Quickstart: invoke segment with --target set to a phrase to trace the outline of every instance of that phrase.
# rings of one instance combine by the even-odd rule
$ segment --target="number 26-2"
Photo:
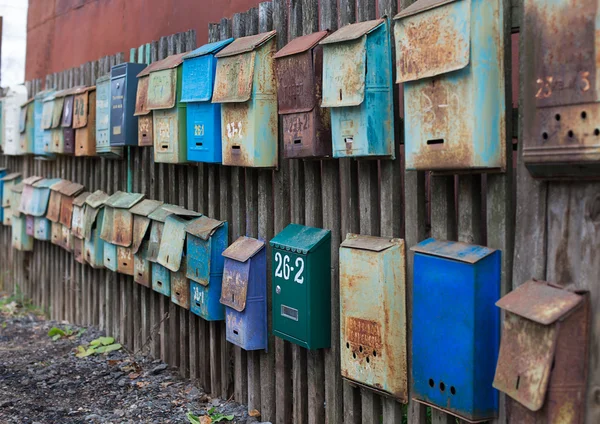
[[[292,273],[295,269],[292,267],[290,267],[290,259],[289,255],[283,255],[279,252],[276,252],[275,255],[276,268],[275,273],[275,277],[282,278],[285,280],[289,280],[291,271]],[[303,274],[304,268],[304,262],[303,258],[299,257],[295,260],[294,266],[298,269],[294,277],[294,282],[299,284],[303,284],[304,280]]]

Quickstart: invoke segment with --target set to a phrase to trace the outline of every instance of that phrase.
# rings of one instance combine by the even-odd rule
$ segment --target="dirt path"
[[[46,321],[28,312],[21,317],[9,316],[0,307],[0,423],[38,424],[101,423],[188,423],[187,411],[202,416],[209,409],[214,407],[216,412],[234,415],[233,421],[220,421],[243,424],[258,422],[256,418],[248,417],[246,407],[235,403],[210,398],[201,389],[190,382],[179,377],[176,370],[169,369],[166,364],[146,358],[133,358],[124,350],[83,358],[74,357],[77,345],[86,344],[103,334],[91,327],[78,337],[79,327],[71,326],[74,336],[53,341],[47,334],[53,326],[64,328],[64,324]]]

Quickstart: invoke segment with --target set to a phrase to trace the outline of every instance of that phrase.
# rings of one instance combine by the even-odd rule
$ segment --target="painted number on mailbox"
[[[193,287],[193,301],[202,304],[204,300],[203,298],[204,296],[204,292],[201,292],[196,284]]]
[[[243,137],[242,132],[242,123],[241,121],[237,123],[228,123],[227,126],[227,132],[229,139],[233,138],[237,135],[240,139]]]
[[[303,274],[304,270],[304,259],[300,257],[297,257],[294,263],[294,267],[290,267],[290,257],[286,254],[283,255],[279,252],[275,252],[275,261],[276,265],[275,276],[279,278],[283,278],[284,280],[289,281],[290,277],[295,270],[297,271],[294,277],[293,281],[299,284],[303,284],[304,280]]]

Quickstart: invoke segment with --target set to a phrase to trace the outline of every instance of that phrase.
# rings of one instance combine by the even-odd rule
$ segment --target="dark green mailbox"
[[[270,241],[272,262],[273,333],[277,336],[311,350],[330,347],[330,320],[331,296],[330,292],[331,270],[331,231],[294,224],[290,224]]]

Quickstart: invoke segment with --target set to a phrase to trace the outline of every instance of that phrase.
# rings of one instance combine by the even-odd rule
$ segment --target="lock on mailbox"
[[[171,288],[171,298],[172,302],[186,309],[190,309],[190,285],[186,277],[186,227],[189,223],[193,223],[201,214],[197,212],[190,211],[179,207],[170,205],[165,207],[165,210],[171,214],[166,217],[164,227],[163,233],[157,258],[157,262],[166,269],[171,272],[170,282]]]
[[[124,151],[123,147],[110,146],[111,116],[111,86],[110,75],[108,74],[101,77],[96,80],[96,154],[107,158],[118,159],[122,159]]]
[[[73,249],[74,259],[81,264],[85,264],[85,231],[83,217],[84,219],[83,210],[85,202],[91,194],[90,192],[83,192],[74,199],[72,205],[72,216],[71,233],[73,237]]]
[[[158,256],[161,244],[165,220],[171,213],[165,208],[172,205],[162,205],[148,216],[151,220],[151,227],[145,259],[152,263],[151,267],[152,283],[152,289],[157,292],[169,297],[171,296],[171,276],[169,270],[158,263]]]
[[[2,101],[2,122],[3,132],[2,147],[4,155],[20,155],[20,111],[21,105],[27,101],[27,89],[22,85],[9,87],[7,94]]]
[[[412,358],[413,396],[415,400],[472,422],[489,420],[498,414],[498,393],[492,386],[499,342],[499,313],[493,304],[499,299],[501,272],[501,251],[463,243],[428,239],[411,248],[414,253],[412,341]]]
[[[137,193],[127,193],[119,191],[108,198],[105,202],[104,220],[100,236],[104,241],[104,264],[106,268],[124,274],[134,276],[134,271],[133,254],[131,251],[131,247],[133,240],[133,215],[130,210],[134,206],[143,200],[145,195]]]
[[[137,75],[138,79],[147,76],[148,80],[145,108],[153,112],[153,130],[154,160],[161,163],[185,163],[187,159],[186,124],[186,103],[181,103],[182,93],[182,59],[185,53],[170,56],[163,60],[152,63]]]
[[[183,72],[182,102],[187,104],[187,161],[214,163],[221,163],[222,159],[221,132],[221,106],[217,103],[211,103],[217,61],[214,55],[232,42],[233,38],[204,45],[183,57]]]
[[[11,223],[12,229],[12,247],[17,250],[22,251],[33,251],[33,237],[26,234],[26,215],[20,213],[19,206],[24,184],[21,182],[11,187],[12,195],[12,219]]]
[[[61,179],[42,179],[33,184],[33,198],[29,205],[28,214],[34,217],[34,238],[43,241],[51,241],[51,221],[46,218],[46,214],[48,209],[51,190],[50,188],[55,184],[61,181]]]
[[[256,239],[245,237],[241,237],[223,252],[224,262],[223,284],[220,302],[226,306],[226,340],[246,350],[266,350],[268,346],[267,291],[266,281],[267,281],[266,251],[264,242]]]
[[[28,99],[28,101],[21,105],[19,125],[20,139],[18,150],[19,155],[31,154],[34,153],[34,98]]]
[[[256,35],[238,38],[217,54],[217,66],[212,103],[221,103],[222,161],[223,165],[254,167],[278,167],[278,143],[276,86],[274,71],[274,55],[276,47],[276,30]]]
[[[189,289],[192,297],[190,310],[195,314],[209,321],[224,320],[224,307],[220,304],[223,275],[223,252],[226,248],[228,243],[228,227],[227,222],[215,220],[205,216],[201,216],[187,224],[185,229],[187,233],[187,258],[186,277],[191,280]]]
[[[392,397],[404,403],[408,401],[406,327],[405,240],[348,234],[339,251],[340,258],[341,372],[344,379],[368,388],[384,395]]]
[[[527,63],[528,76],[526,93],[532,96],[529,107],[534,108],[530,118],[524,123],[523,160],[532,177],[548,179],[600,178],[600,96],[597,70],[598,45],[600,41],[600,8],[597,2],[592,0],[571,1],[565,0],[526,0],[523,5],[528,27],[526,42],[532,54]]]
[[[319,43],[323,46],[323,94],[322,107],[331,108],[331,121],[333,152],[333,157],[369,157],[394,158],[394,135],[393,88],[390,37],[387,18],[346,25]]]
[[[90,195],[85,201],[84,208],[84,235],[85,239],[84,244],[84,253],[85,261],[93,268],[104,268],[104,242],[100,237],[104,216],[104,203],[110,197],[102,191],[98,190]]]
[[[6,175],[0,179],[0,183],[3,185],[2,196],[3,220],[3,225],[8,226],[12,226],[12,187],[20,183],[22,179],[21,177],[21,173],[12,173],[7,175]]]
[[[135,63],[123,63],[112,67],[111,72],[111,117],[110,146],[138,146],[137,140],[138,118],[134,115],[135,109],[135,100],[138,82],[136,75],[144,69],[147,65]]]
[[[147,287],[151,287],[151,263],[146,259],[149,240],[149,230],[151,222],[149,215],[161,206],[164,202],[153,200],[145,199],[129,210],[133,215],[133,237],[131,249],[134,256],[134,281],[137,283]]]
[[[590,327],[589,307],[589,291],[570,291],[543,281],[530,280],[505,296],[495,304],[505,311],[505,316],[494,386],[509,396],[511,423],[546,423],[576,424],[585,422],[585,411],[588,368]]]
[[[330,318],[331,252],[331,231],[294,224],[290,224],[271,240],[273,271],[272,281],[273,289],[273,334],[281,338],[311,350],[330,347]]]
[[[96,156],[96,87],[92,86],[81,90],[74,96],[73,127],[75,130],[75,156]]]
[[[395,16],[395,26],[397,83],[404,83],[404,91],[406,168],[412,170],[428,170],[451,171],[461,170],[504,171],[506,167],[505,90],[504,67],[504,24],[501,0],[419,0]]]
[[[45,137],[45,133],[46,133],[44,124],[49,112],[44,111],[47,109],[46,100],[55,93],[53,89],[49,89],[38,93],[35,97],[34,104],[34,146],[33,153],[37,156],[48,158],[52,158],[53,155],[48,152],[46,148]],[[49,114],[51,124],[51,116],[52,112],[50,109]],[[48,103],[49,107],[52,103]]]
[[[322,31],[296,38],[275,54],[278,89],[278,113],[283,117],[284,151],[284,158],[303,158],[331,156],[331,129],[330,114],[328,109],[321,109],[323,66],[323,47],[317,44],[330,33],[327,31]]]

